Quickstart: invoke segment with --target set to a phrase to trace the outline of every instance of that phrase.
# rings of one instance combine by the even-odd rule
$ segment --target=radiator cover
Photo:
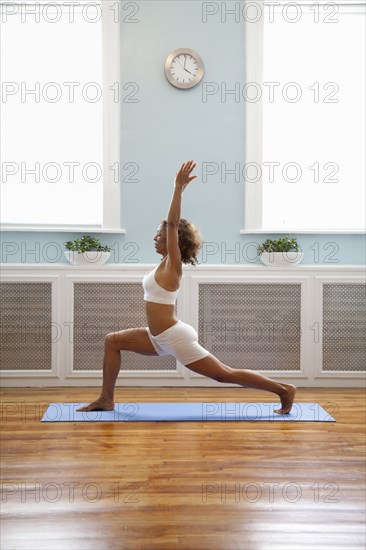
[[[105,337],[108,333],[123,330],[129,328],[146,327],[146,317],[144,309],[143,294],[141,284],[133,283],[74,283],[74,356],[73,371],[102,370]],[[176,370],[176,361],[174,357],[167,356],[163,357],[141,355],[130,351],[121,351],[121,370],[143,371],[156,370],[160,371],[171,370]]]
[[[241,282],[237,284],[227,283],[199,284],[199,333],[200,343],[227,365],[237,368],[271,371],[300,371],[301,315],[301,284],[254,284]]]
[[[322,371],[366,371],[366,322],[365,318],[366,306],[366,287],[362,284],[336,284],[323,284],[323,356]]]
[[[51,372],[52,350],[52,283],[2,282],[0,286],[1,306],[1,344],[0,365],[2,371],[37,370]]]

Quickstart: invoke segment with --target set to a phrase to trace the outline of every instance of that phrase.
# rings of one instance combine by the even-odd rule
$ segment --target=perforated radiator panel
[[[241,283],[199,284],[199,338],[202,345],[226,364],[235,368],[243,368],[275,371],[279,370],[300,371],[301,309],[301,284],[257,284]]]
[[[108,333],[123,330],[129,328],[146,327],[146,317],[144,309],[143,294],[141,284],[133,283],[74,283],[74,352],[73,371],[102,370],[105,337]],[[126,370],[144,371],[151,370],[176,370],[176,361],[174,357],[168,356],[163,357],[151,356],[146,356],[127,351],[121,351],[121,371]]]
[[[323,371],[366,371],[366,288],[364,284],[323,284]]]
[[[26,370],[34,370],[51,371],[52,309],[52,283],[2,282],[0,286],[1,326],[1,344],[0,365],[1,371]]]

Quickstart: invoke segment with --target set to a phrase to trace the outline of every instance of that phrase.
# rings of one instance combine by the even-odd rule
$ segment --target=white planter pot
[[[109,260],[111,252],[104,252],[92,251],[81,253],[76,252],[72,251],[65,251],[64,253],[67,260],[73,265],[91,266],[96,265],[103,265]]]
[[[298,264],[302,261],[303,256],[302,252],[291,251],[289,252],[263,252],[260,254],[260,258],[263,264],[267,266],[278,267],[290,267],[294,266]]]

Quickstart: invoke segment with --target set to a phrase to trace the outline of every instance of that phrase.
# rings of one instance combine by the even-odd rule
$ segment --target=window
[[[109,168],[119,166],[119,103],[113,101],[113,93],[106,94],[108,87],[119,81],[119,27],[111,10],[112,2],[78,0],[78,2],[1,2],[1,119],[1,220],[3,229],[85,230],[90,229],[120,231],[120,207],[118,170]]]
[[[299,2],[265,2],[260,22],[247,26],[248,70],[247,81],[255,83],[251,90],[261,90],[261,101],[248,102],[247,133],[247,160],[245,232],[364,232],[365,225],[365,7],[357,2]]]

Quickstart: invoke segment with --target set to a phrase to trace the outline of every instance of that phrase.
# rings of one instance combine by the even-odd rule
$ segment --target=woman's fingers
[[[195,163],[193,162],[195,161],[191,160],[189,161],[188,161],[184,163],[183,162],[183,166],[187,168],[191,166],[191,165]]]
[[[193,171],[196,166],[196,163],[192,160],[189,161],[184,163],[183,163],[180,169],[176,174],[176,182],[185,187],[194,179],[198,176],[190,176],[191,172]]]
[[[183,163],[181,169],[179,170],[183,172],[187,171],[190,172],[195,168],[196,164],[196,163],[192,160],[185,163]]]

